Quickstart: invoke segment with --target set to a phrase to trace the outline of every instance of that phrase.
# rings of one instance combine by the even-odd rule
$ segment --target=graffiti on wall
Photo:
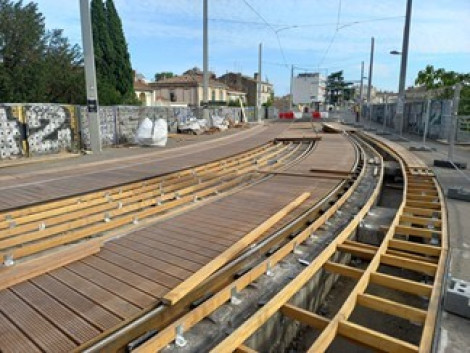
[[[75,106],[62,105],[41,105],[5,104],[0,106],[0,159],[16,158],[22,156],[30,156],[55,153],[63,151],[76,151],[78,144],[78,128],[75,110]]]
[[[24,111],[27,130],[27,139],[29,150],[29,154],[33,155],[55,153],[62,151],[70,151],[74,150],[74,144],[76,128],[77,125],[74,106],[38,105],[24,106]]]
[[[17,107],[4,106],[0,106],[0,159],[7,159],[17,157],[23,155],[21,140],[20,125],[19,117],[20,115]]]

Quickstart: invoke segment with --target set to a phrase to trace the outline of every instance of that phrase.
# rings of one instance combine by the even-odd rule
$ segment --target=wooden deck
[[[322,135],[313,152],[287,171],[300,174],[312,174],[312,178],[287,175],[273,175],[266,180],[173,217],[131,232],[125,236],[106,242],[100,252],[0,291],[0,352],[66,352],[74,349],[101,334],[119,326],[160,303],[164,296],[263,222],[305,191],[310,193],[309,198],[266,232],[272,232],[295,218],[322,198],[338,184],[341,180],[316,177],[310,169],[351,170],[355,159],[355,150],[344,135]],[[123,166],[112,165],[109,169],[88,173],[70,172],[62,179],[57,180],[33,178],[22,181],[22,185],[1,186],[8,196],[0,207],[9,208],[37,202],[36,192],[44,191],[39,200],[52,199],[154,175],[216,159],[245,150],[272,139],[286,127],[277,125],[265,129],[262,134],[253,134],[246,138],[221,145],[211,144],[160,162],[146,160],[135,164]],[[299,137],[294,131],[291,136]]]

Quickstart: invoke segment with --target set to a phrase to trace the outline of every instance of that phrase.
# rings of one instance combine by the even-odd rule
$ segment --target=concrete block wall
[[[449,134],[451,110],[452,105],[450,100],[433,100],[431,103],[431,110],[428,131],[428,137],[432,139],[447,139]],[[415,134],[423,135],[426,116],[426,101],[406,102],[404,109],[404,131]],[[371,106],[372,120],[383,125],[386,109],[387,111],[386,126],[396,131],[400,130],[400,123],[395,121],[396,107],[396,102],[389,104],[375,104]],[[369,119],[369,114],[366,106],[364,106],[362,115],[365,122]]]
[[[33,156],[57,153],[62,151],[73,152],[78,150],[79,135],[78,134],[78,122],[76,116],[76,107],[69,105],[37,104],[2,104],[0,107],[0,159],[8,159],[23,156]]]

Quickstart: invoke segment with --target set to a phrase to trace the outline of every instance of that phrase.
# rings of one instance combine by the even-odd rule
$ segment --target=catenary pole
[[[90,13],[89,0],[80,0],[80,7],[81,27],[83,47],[87,101],[87,109],[88,127],[90,135],[90,146],[93,153],[100,153],[101,151],[100,124],[98,110],[99,110],[97,85],[94,54],[92,31]]]

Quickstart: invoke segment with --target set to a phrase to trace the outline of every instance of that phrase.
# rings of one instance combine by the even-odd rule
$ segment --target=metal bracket
[[[237,305],[241,304],[242,300],[239,297],[239,291],[238,293],[237,289],[235,285],[231,290],[231,296],[230,301],[232,305]]]
[[[266,275],[269,277],[273,277],[274,275],[274,273],[272,269],[271,262],[272,261],[268,261],[267,263],[266,270]]]
[[[176,327],[176,331],[175,344],[177,347],[182,347],[186,346],[188,342],[187,341],[184,337],[184,330],[183,325],[179,325]]]
[[[135,225],[137,225],[139,222],[139,220],[137,216],[136,215],[133,219],[132,223]]]
[[[38,227],[39,232],[40,231],[45,229],[46,227],[46,226],[45,222],[41,222]]]
[[[299,248],[297,242],[294,242],[293,251],[294,254],[298,255],[302,255],[303,253]]]
[[[6,267],[13,266],[15,263],[13,256],[13,254],[5,254],[4,257],[3,261],[3,265]]]
[[[104,222],[108,223],[109,222],[111,221],[110,213],[109,212],[105,212],[104,217]]]

